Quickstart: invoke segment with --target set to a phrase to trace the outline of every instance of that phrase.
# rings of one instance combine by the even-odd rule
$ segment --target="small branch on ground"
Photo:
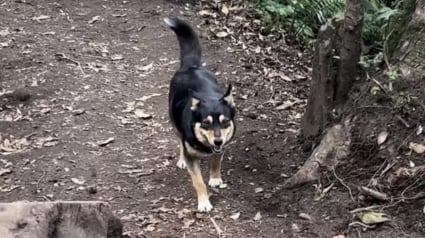
[[[359,187],[360,191],[366,194],[379,200],[385,201],[389,201],[390,199],[388,195],[384,193],[368,188],[363,186]]]
[[[214,226],[218,235],[218,237],[221,237],[221,235],[223,232],[220,228],[216,222],[214,218],[210,217],[210,219]]]
[[[351,188],[347,185],[346,185],[342,179],[338,177],[335,171],[335,169],[333,169],[333,173],[335,177],[341,184],[342,185],[346,188],[347,188],[348,191],[351,199],[354,203],[355,201],[355,200],[352,194],[352,192]]]

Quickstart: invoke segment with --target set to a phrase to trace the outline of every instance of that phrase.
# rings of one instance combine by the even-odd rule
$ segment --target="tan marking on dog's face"
[[[220,115],[219,118],[220,128],[218,133],[214,132],[213,123],[213,116],[207,116],[203,123],[210,123],[211,127],[207,127],[208,129],[202,126],[202,123],[195,123],[194,133],[197,139],[206,146],[215,146],[214,141],[220,138],[224,145],[228,143],[233,136],[234,132],[234,126],[233,122],[223,115]]]
[[[208,123],[212,124],[213,122],[213,117],[210,115],[209,115],[204,119],[204,123]]]
[[[224,120],[229,120],[226,116],[222,115],[220,115],[219,118],[219,122],[222,123],[226,121]]]
[[[229,121],[230,125],[227,128],[221,129],[221,134],[223,142],[223,144],[227,144],[231,139],[233,136],[235,129],[233,121]]]
[[[222,139],[224,144],[228,143],[229,141],[232,137],[234,133],[234,126],[233,121],[230,120],[230,119],[223,115],[220,115],[219,118],[220,124],[222,125],[221,134]]]
[[[203,153],[195,149],[191,146],[190,147],[189,143],[185,142],[185,145],[187,152],[190,156],[199,157],[206,157],[211,155],[209,154]]]
[[[211,127],[211,129],[205,129],[201,127],[201,123],[195,123],[194,133],[199,142],[203,143],[206,146],[210,146],[214,145],[214,131]]]

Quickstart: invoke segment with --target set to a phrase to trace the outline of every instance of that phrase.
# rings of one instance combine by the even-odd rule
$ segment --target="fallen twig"
[[[360,189],[363,193],[365,193],[370,196],[383,201],[389,201],[390,199],[387,194],[371,189],[364,186],[361,186]]]
[[[405,120],[399,115],[394,116],[397,118],[395,119],[398,119],[406,128],[410,128],[411,127],[406,120]]]
[[[349,211],[349,213],[353,214],[365,211],[370,211],[380,208],[382,208],[382,205],[373,205],[371,206],[359,208]]]
[[[365,228],[371,229],[377,227],[375,226],[367,225],[363,223],[356,221],[355,222],[351,222],[349,225],[349,227],[356,226],[361,226]]]
[[[347,185],[346,185],[342,179],[338,177],[335,171],[335,169],[333,169],[333,173],[336,179],[345,187],[346,187],[349,193],[351,199],[354,203],[355,200],[352,194],[351,188]]]
[[[210,219],[214,226],[216,230],[219,237],[221,237],[222,232],[223,232],[215,221],[213,217],[210,217]]]
[[[45,171],[44,170],[42,175],[37,182],[36,186],[36,190],[38,194],[40,190],[39,187],[40,183],[45,176],[47,172]]]
[[[153,170],[148,170],[148,171],[140,169],[131,169],[129,170],[119,170],[118,173],[123,174],[130,174],[128,175],[136,174],[137,177],[146,176],[151,175],[155,173],[155,170],[151,169]]]
[[[84,76],[85,75],[86,75],[82,67],[80,62],[72,59],[68,57],[63,53],[58,53],[54,55],[57,57],[59,58],[57,59],[63,60],[67,60],[77,65]]]

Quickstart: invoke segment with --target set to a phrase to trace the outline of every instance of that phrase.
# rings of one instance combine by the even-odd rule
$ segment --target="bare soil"
[[[295,48],[286,46],[287,57],[281,59],[287,66],[281,70],[288,75],[307,75],[277,82],[280,88],[269,88],[256,78],[252,68],[255,62],[243,62],[241,53],[230,53],[225,39],[210,40],[202,37],[206,65],[218,74],[223,84],[233,82],[237,87],[238,121],[236,138],[226,155],[223,171],[226,188],[216,190],[210,189],[214,210],[209,214],[196,213],[196,201],[187,172],[175,167],[177,147],[167,116],[167,90],[169,79],[178,66],[178,46],[174,34],[163,25],[162,18],[169,15],[183,16],[195,25],[201,22],[192,7],[180,2],[141,0],[118,1],[98,0],[88,1],[4,0],[0,4],[0,143],[9,146],[9,154],[4,148],[0,158],[0,169],[10,170],[0,175],[0,202],[22,200],[106,200],[125,226],[128,237],[331,237],[344,234],[348,237],[424,237],[424,201],[407,205],[408,212],[394,211],[392,221],[370,229],[348,227],[355,219],[350,210],[372,204],[353,202],[346,188],[333,177],[319,183],[292,190],[280,190],[279,185],[299,167],[309,155],[311,146],[299,140],[299,125],[308,90],[308,55]],[[277,94],[282,99],[297,98],[300,102],[279,111],[271,101]],[[332,183],[334,187],[321,199],[315,199],[318,186],[326,187]],[[343,180],[347,174],[338,174]],[[412,214],[398,217],[397,214]],[[17,145],[7,144],[6,140]]]

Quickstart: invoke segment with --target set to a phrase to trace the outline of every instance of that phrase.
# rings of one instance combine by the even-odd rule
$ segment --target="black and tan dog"
[[[202,212],[209,212],[212,208],[206,186],[203,180],[199,160],[205,157],[212,157],[210,172],[209,185],[213,187],[221,185],[223,182],[221,178],[221,163],[223,156],[224,148],[231,140],[235,132],[235,125],[234,118],[236,111],[232,95],[232,87],[230,84],[225,93],[219,86],[214,74],[201,66],[201,48],[197,35],[188,23],[182,20],[175,18],[164,18],[165,23],[174,31],[177,36],[180,47],[180,68],[174,75],[171,81],[169,91],[169,115],[180,145],[180,156],[176,166],[183,168],[187,168],[190,175],[197,194],[198,204],[198,210]]]

